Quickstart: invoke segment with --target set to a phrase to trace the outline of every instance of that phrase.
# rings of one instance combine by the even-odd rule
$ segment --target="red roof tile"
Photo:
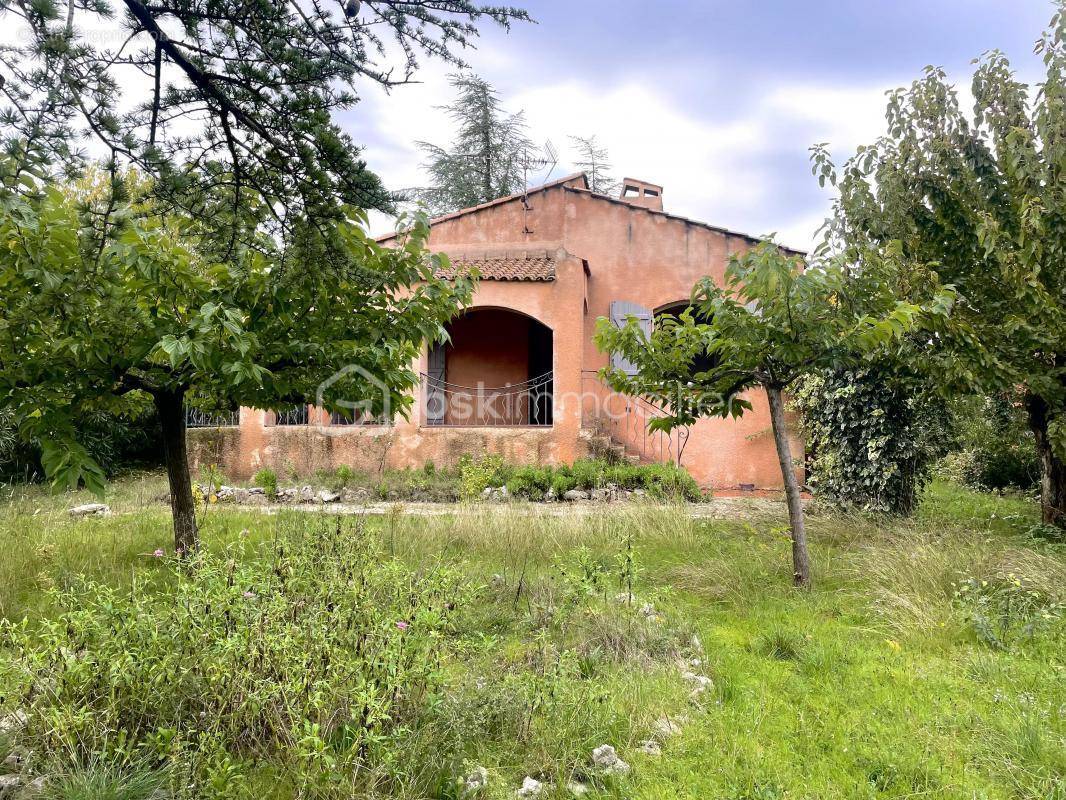
[[[437,271],[437,277],[448,279],[454,278],[456,274],[476,267],[482,280],[547,282],[556,280],[556,261],[554,257],[545,253],[536,254],[504,255],[470,255],[454,256],[450,269]]]

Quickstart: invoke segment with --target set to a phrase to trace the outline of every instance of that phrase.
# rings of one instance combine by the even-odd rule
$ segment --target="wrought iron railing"
[[[354,410],[350,413],[338,412],[332,412],[330,416],[330,426],[373,426],[388,425],[391,420],[384,414],[375,416],[371,415],[364,411]]]
[[[186,408],[186,428],[222,427],[235,427],[239,425],[239,410],[216,412],[207,411],[195,408]]]
[[[650,429],[650,422],[668,415],[663,409],[643,399],[614,391],[604,383],[595,371],[582,371],[582,413],[585,426],[600,429],[628,451],[638,456],[642,461],[680,464],[689,434],[688,428],[680,427],[668,432]]]
[[[275,411],[275,426],[292,426],[307,425],[309,422],[309,408],[305,403],[288,408]]]
[[[425,424],[431,426],[482,427],[548,427],[552,426],[554,375],[550,371],[529,380],[500,387],[474,386],[463,386],[423,374],[421,378],[424,389]]]

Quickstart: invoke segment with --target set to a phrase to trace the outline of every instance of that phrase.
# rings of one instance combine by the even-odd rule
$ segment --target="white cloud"
[[[830,207],[829,191],[819,193],[807,164],[807,150],[812,143],[826,141],[841,161],[860,143],[874,139],[883,129],[884,87],[848,88],[814,85],[782,85],[737,113],[723,113],[721,121],[680,104],[651,83],[629,82],[607,87],[576,79],[552,85],[533,86],[503,97],[507,109],[525,111],[534,141],[552,140],[562,159],[552,177],[572,171],[568,135],[596,135],[608,149],[617,175],[647,179],[664,185],[664,203],[672,212],[757,235],[777,231],[782,242],[807,248]],[[453,129],[446,115],[437,108],[451,99],[444,70],[423,69],[423,84],[396,89],[389,97],[374,89],[354,111],[348,126],[357,142],[368,142],[364,156],[391,188],[415,186],[424,182],[416,140],[448,143]],[[388,229],[390,222],[382,215],[373,216],[374,230]],[[806,198],[791,208],[788,198],[797,195]]]

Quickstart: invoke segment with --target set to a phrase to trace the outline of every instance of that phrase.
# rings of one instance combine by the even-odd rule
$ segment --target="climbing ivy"
[[[950,414],[918,380],[900,375],[886,365],[874,365],[858,369],[835,369],[811,375],[801,382],[793,396],[795,405],[801,413],[811,456],[808,483],[815,495],[841,507],[907,515],[915,509],[920,491],[929,477],[933,463],[945,454],[950,438]]]

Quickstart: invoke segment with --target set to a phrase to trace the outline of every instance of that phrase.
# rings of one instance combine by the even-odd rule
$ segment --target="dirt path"
[[[636,510],[642,508],[682,508],[694,519],[746,519],[758,517],[787,517],[787,509],[783,501],[756,497],[721,497],[702,503],[692,503],[676,506],[617,502],[613,503],[580,502],[568,503],[499,503],[372,502],[363,504],[329,503],[270,505],[226,505],[225,508],[253,511],[268,514],[290,511],[333,514],[382,516],[394,514],[417,516],[443,516],[459,514],[482,514],[499,510],[518,515],[558,517],[590,515],[613,511]]]

